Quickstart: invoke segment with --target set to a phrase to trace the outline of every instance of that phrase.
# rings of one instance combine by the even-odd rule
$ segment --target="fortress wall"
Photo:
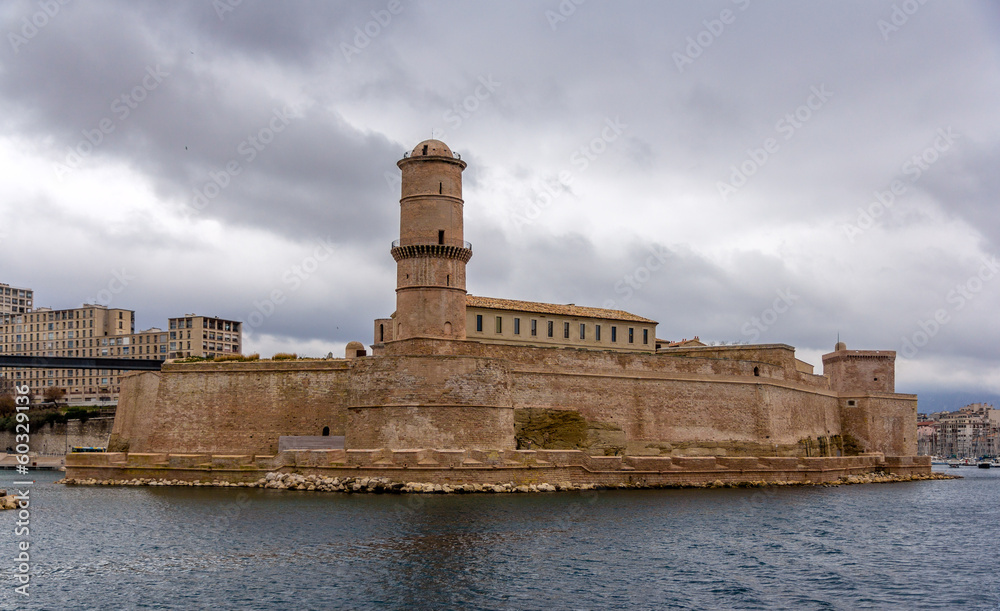
[[[165,364],[157,380],[148,373],[124,377],[113,437],[113,448],[127,448],[133,452],[200,452],[273,454],[277,452],[279,435],[320,435],[324,426],[330,426],[330,435],[344,435],[350,364],[343,360],[332,361]]]
[[[414,357],[410,356],[384,356],[378,358],[355,360],[352,365],[345,445],[349,448],[414,448],[418,447],[492,449],[514,449],[514,425],[510,374],[504,362],[490,358],[459,356]]]
[[[671,453],[675,446],[684,454],[776,453],[794,452],[802,439],[828,437],[841,434],[837,400],[835,396],[764,382],[759,378],[715,379],[599,376],[569,372],[545,373],[514,371],[512,392],[515,408],[532,408],[578,411],[588,422],[611,425],[622,430],[627,441],[626,452],[630,454]]]
[[[162,376],[161,372],[132,372],[121,377],[120,386],[119,401],[108,446],[108,451],[124,451],[130,448],[148,448],[148,437],[151,431],[160,426],[169,426],[169,423],[161,422],[158,413],[157,397]]]
[[[917,400],[916,395],[905,395],[881,393],[860,393],[840,397],[840,415],[844,432],[853,436],[860,444],[864,452],[881,452],[888,456],[915,456],[917,452],[916,426]],[[854,406],[849,405],[850,400],[854,402]]]
[[[534,367],[541,371],[568,370],[606,374],[640,375],[644,373],[670,373],[712,376],[737,376],[754,377],[754,367],[758,368],[759,377],[783,381],[822,391],[830,391],[829,380],[823,376],[804,373],[797,370],[793,347],[781,344],[746,346],[727,346],[682,348],[658,353],[609,351],[484,343],[473,341],[450,341],[431,338],[414,338],[406,340],[386,343],[385,354],[442,355],[459,354],[500,359],[520,368]]]
[[[126,375],[111,449],[152,452],[274,453],[280,435],[317,435],[328,425],[332,435],[345,434],[348,448],[411,448],[415,447],[509,449],[515,447],[514,409],[567,410],[584,418],[582,446],[597,454],[610,450],[638,455],[799,455],[806,452],[806,442],[850,432],[866,450],[893,455],[915,455],[915,439],[908,438],[915,416],[915,397],[861,393],[851,409],[823,384],[804,384],[774,363],[795,369],[791,349],[764,346],[758,353],[772,363],[654,354],[558,349],[416,339],[389,343],[424,352],[427,356],[394,355],[348,360],[236,363],[166,364],[162,372]],[[754,356],[754,349],[739,347],[743,356]],[[446,347],[463,354],[439,354]],[[752,376],[753,362],[762,374]]]

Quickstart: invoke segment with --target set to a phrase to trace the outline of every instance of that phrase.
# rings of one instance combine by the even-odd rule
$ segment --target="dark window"
[[[330,430],[328,426],[325,426],[322,431],[322,436],[329,436]]]
[[[438,244],[444,245],[444,239],[445,231],[443,230],[439,230],[438,235]]]
[[[496,316],[495,319],[495,332],[499,334],[500,333],[502,333],[502,317],[500,316]]]
[[[568,339],[570,335],[570,323],[565,321],[564,326],[564,339]]]
[[[643,329],[643,344],[649,344],[648,329]]]
[[[554,322],[552,321],[548,321],[547,328],[547,333],[548,337],[553,337],[554,333]]]
[[[384,341],[384,324],[380,324],[379,327],[379,340],[380,342]]]
[[[611,342],[613,343],[617,341],[617,327],[612,325],[611,330]]]
[[[759,372],[759,367],[755,366],[753,370],[753,375],[759,377],[760,373]]]
[[[483,328],[483,316],[481,315],[477,315],[476,318],[476,331],[478,332],[482,332]]]
[[[601,327],[598,323],[596,326],[595,324],[595,337],[596,341],[600,341],[601,339]]]
[[[446,275],[446,286],[450,286],[450,274],[448,275]]]
[[[520,334],[520,319],[515,317],[514,320],[514,327],[513,332],[516,336]]]
[[[628,343],[634,343],[634,328],[630,327],[628,329]]]
[[[586,328],[584,323],[581,323],[579,327],[580,331],[580,338],[581,340],[585,339],[585,330]]]
[[[537,320],[533,319],[531,319],[530,324],[530,330],[531,336],[537,336]]]

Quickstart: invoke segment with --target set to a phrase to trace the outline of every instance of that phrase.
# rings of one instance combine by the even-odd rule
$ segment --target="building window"
[[[595,324],[595,340],[600,342],[601,338],[601,325],[597,324],[596,326]]]
[[[445,231],[443,230],[439,230],[438,233],[438,242],[439,246],[444,244]]]
[[[502,333],[502,317],[500,316],[496,316],[495,319],[495,332],[498,334]]]
[[[586,338],[585,333],[585,328],[586,328],[584,323],[581,323],[579,327],[580,329],[580,339],[583,340]]]
[[[649,333],[648,329],[643,329],[643,344],[647,344],[649,343],[649,339],[648,334]]]
[[[564,322],[564,339],[569,339],[570,333],[570,323],[568,322]]]
[[[481,315],[476,315],[476,331],[478,332],[482,332],[483,330],[483,316]]]
[[[634,343],[634,328],[630,327],[628,329],[628,343]]]
[[[611,342],[614,343],[617,341],[617,327],[612,325],[611,330]]]
[[[537,320],[535,319],[531,319],[530,324],[530,332],[531,336],[537,336]]]
[[[554,322],[552,321],[548,321],[547,328],[547,334],[550,338],[554,336]]]
[[[520,319],[515,317],[514,320],[514,325],[513,332],[516,336],[520,334]]]

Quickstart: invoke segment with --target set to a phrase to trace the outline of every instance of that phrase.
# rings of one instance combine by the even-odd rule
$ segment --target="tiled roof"
[[[656,324],[656,321],[645,318],[620,310],[616,310],[581,306],[543,303],[467,295],[467,306],[501,310],[520,311],[520,312],[608,319]]]

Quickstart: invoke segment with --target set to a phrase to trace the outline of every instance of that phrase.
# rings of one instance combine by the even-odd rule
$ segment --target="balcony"
[[[419,244],[400,246],[400,240],[394,240],[390,251],[395,261],[399,262],[400,260],[419,257],[428,257],[456,259],[466,263],[472,258],[472,243],[463,241],[463,247],[439,244]]]

